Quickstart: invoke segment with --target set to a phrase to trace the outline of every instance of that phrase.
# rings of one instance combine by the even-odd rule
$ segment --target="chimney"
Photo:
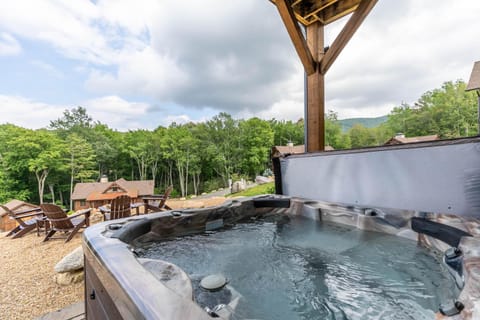
[[[289,141],[287,144],[287,147],[293,147],[294,146],[293,142]]]
[[[103,183],[107,183],[109,180],[107,175],[105,174],[103,174],[100,179],[100,182]]]

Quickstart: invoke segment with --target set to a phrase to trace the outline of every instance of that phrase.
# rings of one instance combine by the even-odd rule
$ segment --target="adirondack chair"
[[[172,184],[164,191],[166,192],[162,195],[154,195],[143,197],[142,198],[144,202],[144,209],[147,214],[149,210],[153,212],[156,212],[166,210],[172,210],[172,208],[167,205],[166,204],[166,200],[167,201],[173,189],[173,188]]]
[[[0,205],[1,208],[8,214],[10,218],[14,219],[19,224],[15,228],[10,231],[6,236],[12,236],[12,239],[19,238],[23,236],[27,233],[37,228],[37,236],[38,234],[38,228],[39,224],[37,222],[37,218],[40,219],[43,215],[40,208],[34,208],[27,210],[16,212],[11,211],[7,206]],[[29,217],[31,219],[25,219]]]
[[[118,219],[131,216],[131,198],[127,195],[120,195],[112,200],[110,205],[110,209],[106,209],[105,207],[100,208],[100,212],[104,215],[104,221]]]
[[[87,209],[81,210],[71,216],[67,216],[67,215],[62,208],[54,204],[42,204],[40,206],[43,212],[48,220],[50,224],[50,229],[47,234],[43,241],[48,241],[57,231],[61,232],[65,235],[55,238],[66,238],[65,242],[70,241],[77,232],[83,227],[88,227],[90,214],[91,209]]]

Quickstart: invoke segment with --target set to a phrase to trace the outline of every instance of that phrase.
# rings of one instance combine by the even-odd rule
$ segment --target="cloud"
[[[54,66],[50,64],[40,60],[32,60],[31,63],[34,66],[41,69],[46,73],[55,77],[59,78],[63,78],[64,76],[63,72]]]
[[[34,101],[23,97],[17,96],[0,95],[0,115],[1,123],[11,123],[22,127],[34,129],[43,128],[47,127],[50,123],[50,121],[61,117],[63,112],[68,107],[59,105],[51,105],[46,103]]]
[[[162,2],[148,28],[149,40],[148,46],[134,52],[123,52],[117,70],[104,72],[92,71],[86,86],[91,90],[122,92],[130,94],[142,94],[152,98],[160,104],[168,102],[192,108],[211,108],[232,112],[242,109],[258,110],[269,108],[288,87],[286,83],[297,63],[292,59],[293,49],[273,6],[267,2],[260,4],[254,0],[243,1],[240,7],[237,2],[225,1],[220,7],[217,1],[211,0],[202,3],[192,2],[185,4],[170,0]],[[263,17],[257,20],[251,17]]]
[[[148,111],[151,107],[148,103],[127,101],[117,96],[106,96],[84,101],[77,104],[86,108],[88,113],[94,120],[106,124],[111,128],[123,131],[145,128],[151,129],[155,128],[158,124],[152,124],[149,120]],[[0,95],[0,115],[1,123],[10,123],[27,128],[35,129],[48,127],[51,121],[63,117],[63,111],[72,109],[74,105],[57,105],[33,100],[19,96]]]
[[[169,116],[167,116],[163,122],[162,124],[165,126],[167,126],[173,123],[180,124],[185,124],[191,122],[196,122],[190,118],[191,117],[185,114],[181,114],[183,115]]]
[[[17,55],[22,52],[22,48],[18,41],[11,35],[7,33],[1,31],[0,36],[0,56],[8,56]]]
[[[480,1],[442,1],[426,0],[421,2],[412,0],[402,1],[385,0],[380,1],[336,61],[327,75],[326,84],[327,107],[345,115],[380,115],[402,102],[412,103],[428,90],[440,87],[443,82],[460,79],[467,81],[474,61],[479,60],[480,43],[473,40],[480,27],[480,21],[477,14],[480,10]]]
[[[225,111],[235,115],[257,115],[264,118],[296,117],[303,108],[303,73],[297,56],[276,9],[269,1],[247,0],[213,0],[180,2],[175,0],[111,1],[36,1],[0,1],[0,54],[4,45],[17,54],[23,39],[43,42],[64,56],[79,62],[76,74],[85,81],[84,87],[92,97],[136,97],[140,100],[151,102],[145,111],[141,105],[136,105],[140,113],[164,113],[166,106],[177,106],[178,110],[170,110],[171,114],[195,118],[198,112]],[[480,10],[480,0],[453,1],[443,0],[406,1],[384,0],[379,2],[333,65],[326,78],[326,109],[334,109],[341,116],[368,114],[377,116],[402,102],[412,103],[426,91],[440,86],[444,81],[468,78],[473,62],[479,59],[480,42],[475,41],[480,25],[477,15]],[[326,44],[330,45],[347,18],[326,27]],[[54,63],[47,61],[53,68],[62,69]],[[99,112],[105,105],[95,105]]]
[[[116,74],[108,71],[92,70],[86,83],[87,88],[93,92],[99,93],[108,92],[114,92],[132,94],[142,94],[148,96],[155,96],[159,95],[167,98],[170,91],[182,86],[188,76],[180,69],[176,63],[166,56],[161,56],[151,48],[148,47],[140,51],[124,55],[121,59],[122,63],[119,66]]]
[[[143,39],[137,35],[138,30],[145,30],[137,24],[146,16],[138,13],[145,13],[150,6],[154,6],[152,1],[141,1],[133,6],[130,1],[129,19],[125,9],[126,1],[115,1],[114,5],[109,1],[100,1],[96,4],[89,1],[37,1],[19,0],[14,2],[4,1],[0,2],[0,30],[3,29],[22,38],[43,42],[51,45],[54,49],[68,58],[90,63],[99,66],[119,64],[122,54],[134,51],[145,46]]]
[[[147,111],[151,108],[149,104],[141,102],[131,102],[117,96],[106,96],[84,101],[81,105],[85,107],[94,120],[107,124],[109,127],[117,129],[121,131],[133,130],[143,128],[147,128],[151,129],[145,119],[147,118]]]
[[[296,121],[304,117],[304,103],[294,100],[282,100],[274,104],[269,108],[264,110],[260,110],[256,112],[248,110],[244,110],[236,114],[235,113],[235,118],[242,119],[248,119],[253,117],[257,117],[261,119],[268,120],[274,119],[281,120],[287,120]]]

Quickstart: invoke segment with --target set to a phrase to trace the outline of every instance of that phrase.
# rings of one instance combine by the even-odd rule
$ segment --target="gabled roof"
[[[468,83],[466,90],[467,91],[473,90],[480,89],[480,61],[478,61],[474,63],[474,65],[469,82]]]
[[[427,136],[407,137],[396,136],[392,138],[385,143],[385,145],[398,144],[410,143],[423,142],[430,141],[434,141],[439,139],[439,135],[427,135]]]
[[[137,190],[131,190],[128,192],[117,192],[103,193],[93,192],[88,195],[86,199],[87,201],[104,200],[111,200],[121,195],[127,195],[132,198],[137,198],[138,194]]]
[[[124,186],[122,186],[121,181],[119,182],[117,182],[118,180],[114,182],[112,182],[106,187],[107,188],[100,193],[105,193],[112,189],[112,188],[116,188],[114,187],[121,189],[124,193],[128,192],[128,188]],[[124,179],[123,181],[125,181]]]
[[[15,199],[3,205],[5,206],[12,211],[21,211],[30,209],[39,208],[39,206],[19,200]],[[0,206],[0,217],[6,215],[7,213]]]
[[[288,154],[296,154],[305,153],[305,145],[297,145],[295,146],[277,146],[273,147],[272,151],[272,155],[273,157],[277,157]]]
[[[298,145],[294,146],[274,146],[272,149],[272,157],[280,157],[284,155],[293,154],[298,154],[305,153],[305,145]],[[328,145],[326,146],[325,147],[325,151],[330,151],[334,150],[334,148]]]
[[[117,185],[123,190],[115,194],[118,195],[125,191],[130,194],[139,196],[143,196],[150,195],[154,194],[154,180],[128,181],[122,178],[112,182],[76,183],[72,196],[72,200],[83,200],[88,198],[90,194],[106,194],[105,192],[109,190],[113,186]]]

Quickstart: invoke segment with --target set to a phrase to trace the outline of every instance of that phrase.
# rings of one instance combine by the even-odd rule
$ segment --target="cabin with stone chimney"
[[[72,196],[73,204],[73,210],[77,210],[89,208],[97,208],[100,206],[110,203],[112,199],[113,199],[120,195],[129,195],[132,199],[132,203],[141,202],[143,196],[149,196],[154,194],[154,180],[146,180],[128,181],[122,178],[112,182],[109,182],[107,177],[103,176],[100,182],[86,183],[76,183]]]

